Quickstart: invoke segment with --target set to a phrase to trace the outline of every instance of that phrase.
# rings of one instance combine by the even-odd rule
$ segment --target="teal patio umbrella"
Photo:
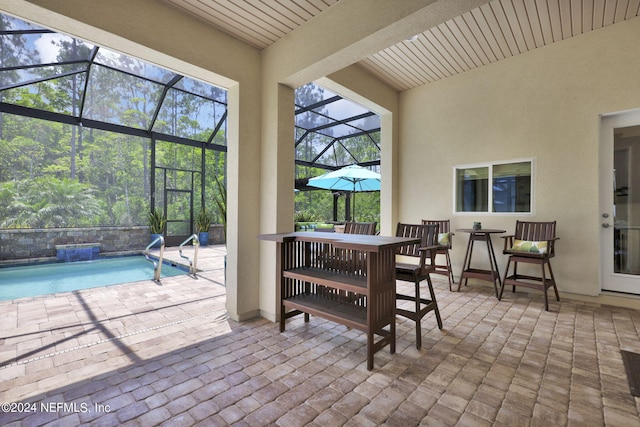
[[[356,165],[350,165],[334,171],[329,172],[320,176],[308,179],[308,185],[318,188],[336,191],[360,192],[373,191],[380,191],[380,174],[363,167]],[[354,198],[354,218],[355,216],[355,196]]]

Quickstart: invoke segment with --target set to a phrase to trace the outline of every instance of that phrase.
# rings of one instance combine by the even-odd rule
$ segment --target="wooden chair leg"
[[[442,321],[437,303],[435,294],[431,280],[429,276],[427,278],[428,287],[430,292],[431,300],[434,307],[435,317],[436,315],[437,323],[440,330],[443,326]]]
[[[556,299],[558,302],[560,301],[559,296],[558,290],[557,288],[555,279],[550,262],[549,261],[547,262],[550,275],[552,281],[552,285],[554,289],[556,297]]]
[[[535,283],[528,283],[523,286],[539,289],[541,288],[544,294],[545,310],[549,312],[549,298],[547,292],[549,288],[553,287],[557,302],[560,301],[554,274],[549,260],[541,260],[540,264],[541,270],[541,276],[538,278],[524,275],[521,277],[525,280],[535,280]],[[507,263],[501,287],[499,292],[498,299],[501,300],[504,288],[506,286],[507,278],[511,278],[509,281],[512,286],[514,293],[516,288],[518,280],[517,268],[518,262],[513,260],[509,256]],[[513,271],[510,276],[509,272],[513,261]],[[548,273],[545,269],[545,264],[548,265]],[[540,287],[538,287],[537,281],[540,281]]]
[[[446,254],[446,260],[448,272],[449,288],[450,291],[452,291],[452,284],[455,284],[455,280],[453,274],[450,257],[449,251],[447,250],[445,254]]]
[[[545,311],[549,311],[548,299],[546,282],[546,278],[545,267],[544,269],[545,262],[541,263],[541,272],[542,288],[544,295],[545,307]]]
[[[502,281],[498,298],[499,302],[500,301],[502,297],[506,279],[507,279],[511,261],[511,257],[509,257],[508,260],[505,272],[504,277]]]
[[[415,312],[414,316],[416,335],[416,347],[418,350],[421,349],[421,322],[420,311],[421,307],[420,288],[420,282],[416,280],[415,285]]]
[[[413,302],[414,306],[413,310],[399,307],[396,307],[396,314],[414,321],[416,334],[416,348],[421,350],[422,342],[422,334],[421,321],[430,311],[434,311],[439,329],[443,327],[442,319],[439,311],[434,290],[430,276],[426,276],[430,298],[421,298],[420,285],[421,281],[416,279],[414,283],[415,290],[413,295],[396,293],[396,300]]]

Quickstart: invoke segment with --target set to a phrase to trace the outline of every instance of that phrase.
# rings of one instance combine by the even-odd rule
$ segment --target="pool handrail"
[[[163,264],[163,258],[165,246],[164,236],[159,236],[149,244],[146,248],[144,253],[147,261],[151,262],[154,266],[154,281],[158,282],[160,281],[162,264]],[[160,245],[160,251],[158,261],[151,259],[149,253],[150,248],[155,246],[159,241]]]
[[[197,270],[196,269],[197,259],[199,246],[200,246],[199,242],[199,238],[197,234],[193,234],[183,241],[179,246],[179,254],[181,258],[186,259],[189,263],[189,273],[195,275]],[[183,255],[182,251],[184,246],[193,240],[195,249],[194,250],[193,261],[187,256]]]

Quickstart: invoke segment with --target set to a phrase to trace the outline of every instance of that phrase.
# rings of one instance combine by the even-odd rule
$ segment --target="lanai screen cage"
[[[308,179],[354,164],[379,172],[380,162],[380,118],[377,114],[318,85],[311,83],[296,89],[296,127],[295,131],[296,161],[296,211],[300,218],[306,220],[329,220],[336,221],[357,219],[363,221],[379,221],[379,192],[359,196],[359,203],[362,207],[358,218],[351,218],[349,206],[352,194],[347,191],[338,191],[328,192],[308,185]]]
[[[166,236],[168,244],[175,244],[194,232],[194,220],[201,208],[205,208],[214,214],[214,224],[225,221],[214,200],[225,191],[227,95],[225,90],[105,48],[0,13],[0,228],[38,228],[147,225],[147,214],[155,208],[167,216]],[[315,173],[353,163],[374,167],[379,164],[379,120],[377,116],[311,83],[296,90],[296,157],[300,176],[311,177]]]
[[[146,225],[148,213],[154,209],[164,213],[167,219],[166,237],[169,244],[174,244],[194,232],[194,218],[203,207],[214,213],[214,222],[224,222],[213,200],[224,192],[227,104],[226,91],[140,60],[4,15],[0,15],[0,219],[0,228],[31,228]]]

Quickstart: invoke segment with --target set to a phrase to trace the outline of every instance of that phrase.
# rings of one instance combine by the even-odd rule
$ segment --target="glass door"
[[[165,194],[167,219],[166,234],[165,238],[167,246],[176,246],[183,242],[187,237],[193,234],[193,195],[191,190],[180,190],[166,189]]]
[[[600,184],[602,268],[601,286],[603,290],[636,294],[640,294],[640,109],[603,117],[601,124],[601,161]]]

